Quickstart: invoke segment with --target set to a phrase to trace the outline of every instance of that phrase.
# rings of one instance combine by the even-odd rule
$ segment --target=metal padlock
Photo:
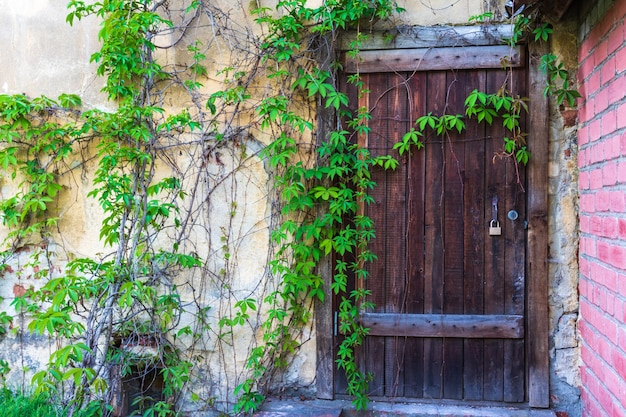
[[[500,236],[502,231],[499,223],[497,220],[493,219],[490,223],[489,230],[489,235],[492,236]]]

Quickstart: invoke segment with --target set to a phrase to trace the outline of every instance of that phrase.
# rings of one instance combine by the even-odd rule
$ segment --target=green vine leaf
[[[534,40],[536,41],[540,40],[545,41],[547,41],[549,37],[553,32],[552,26],[548,23],[542,23],[542,24],[534,29],[533,30]]]

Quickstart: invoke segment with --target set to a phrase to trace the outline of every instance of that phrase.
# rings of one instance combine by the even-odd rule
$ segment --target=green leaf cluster
[[[80,97],[64,93],[55,100],[44,96],[32,99],[22,95],[0,95],[0,163],[3,169],[3,179],[11,180],[13,193],[0,200],[0,219],[10,231],[3,243],[8,249],[3,255],[4,265],[21,248],[36,245],[27,265],[42,283],[14,299],[11,305],[19,315],[28,315],[28,327],[14,330],[49,335],[59,341],[59,348],[51,354],[47,368],[36,373],[31,380],[38,392],[54,395],[58,390],[66,391],[74,415],[94,416],[104,414],[108,408],[104,399],[108,394],[107,367],[118,364],[126,369],[146,359],[130,355],[123,349],[124,344],[143,339],[147,333],[157,344],[158,356],[150,362],[161,370],[165,383],[164,390],[168,398],[176,398],[188,382],[192,365],[180,359],[180,351],[163,342],[171,332],[180,337],[193,333],[179,326],[181,316],[185,311],[178,289],[169,279],[177,271],[202,267],[196,254],[179,252],[179,242],[175,241],[168,247],[154,245],[165,229],[181,227],[179,207],[185,196],[179,177],[156,177],[157,165],[162,156],[159,150],[163,138],[198,129],[199,124],[187,110],[165,116],[163,109],[153,105],[145,93],[169,76],[152,57],[155,47],[152,41],[157,31],[172,25],[152,9],[151,1],[105,1],[87,4],[81,1],[70,1],[69,24],[94,14],[102,20],[100,39],[102,47],[91,59],[98,64],[98,74],[107,78],[103,92],[118,103],[115,112],[96,109],[82,111]],[[66,178],[82,168],[85,149],[96,149],[96,168],[88,196],[96,200],[105,216],[98,236],[113,252],[99,259],[82,258],[71,261],[64,272],[56,270],[46,249],[49,238],[58,224],[57,205],[68,183]],[[151,403],[143,415],[174,416],[176,412],[171,401]],[[2,332],[14,319],[3,311],[0,318]],[[198,65],[190,70],[196,75],[204,75]],[[193,55],[198,62],[203,58],[198,48]]]
[[[571,107],[575,106],[577,99],[581,97],[575,86],[575,81],[571,76],[565,66],[555,54],[547,53],[540,58],[540,68],[548,77],[544,91],[545,94],[555,97],[558,105],[565,103]],[[512,46],[519,44],[524,39],[529,37],[531,41],[538,42],[547,42],[554,31],[554,29],[551,23],[543,21],[542,17],[537,10],[531,12],[526,16],[521,8],[513,15],[513,25],[514,23],[513,35],[509,41]]]
[[[41,394],[34,394],[15,392],[3,387],[0,391],[0,406],[3,417],[21,417],[25,416],[34,417],[60,417],[64,415],[61,407],[54,405],[48,396]]]

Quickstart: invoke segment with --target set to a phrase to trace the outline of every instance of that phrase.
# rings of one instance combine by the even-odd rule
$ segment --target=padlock
[[[494,220],[491,220],[489,228],[489,235],[492,236],[497,236],[501,235],[501,228],[499,223],[497,220],[493,219]]]

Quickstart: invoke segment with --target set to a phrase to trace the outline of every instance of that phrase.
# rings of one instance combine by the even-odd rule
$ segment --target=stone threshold
[[[292,400],[268,399],[260,410],[253,417],[432,417],[436,416],[441,417],[556,417],[554,411],[542,409],[526,409],[510,407],[460,405],[447,405],[428,403],[403,403],[371,402],[366,411],[356,411],[349,401],[306,400],[302,401]]]

